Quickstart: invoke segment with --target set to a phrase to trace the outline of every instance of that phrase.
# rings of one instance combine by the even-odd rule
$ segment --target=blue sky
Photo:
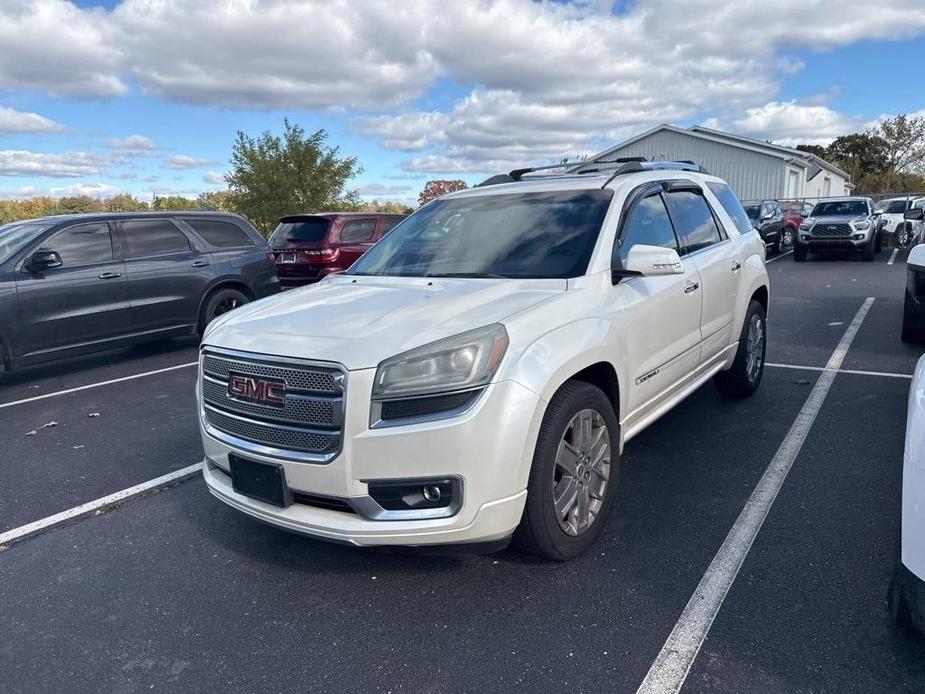
[[[212,4],[193,0],[70,2],[63,0],[9,0],[0,7],[0,197],[87,192],[104,197],[120,190],[147,198],[154,194],[194,194],[222,187],[235,132],[280,131],[284,116],[310,131],[324,127],[343,152],[358,156],[364,171],[354,184],[367,198],[413,200],[428,178],[461,178],[472,183],[497,170],[591,153],[660,122],[705,123],[747,135],[786,143],[825,143],[837,135],[862,129],[881,115],[925,111],[921,66],[925,50],[925,10],[920,2],[842,2],[834,13],[830,2],[785,0],[777,4],[699,0],[686,3],[682,14],[670,0],[558,3],[507,0],[436,3],[423,0],[258,3],[254,0]]]

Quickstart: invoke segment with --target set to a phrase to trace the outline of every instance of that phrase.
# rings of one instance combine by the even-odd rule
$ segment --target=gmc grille
[[[202,415],[207,432],[214,437],[234,447],[274,456],[326,463],[340,452],[342,437],[345,373],[335,366],[276,360],[262,355],[211,350],[203,351],[201,388],[203,408]],[[262,402],[236,397],[229,392],[230,374],[259,379],[264,378],[285,382],[285,396],[281,402]]]

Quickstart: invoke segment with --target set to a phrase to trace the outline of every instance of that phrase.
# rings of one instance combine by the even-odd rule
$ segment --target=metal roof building
[[[663,124],[627,140],[588,159],[573,170],[578,170],[593,163],[599,168],[620,166],[613,160],[626,157],[643,157],[648,160],[695,161],[710,172],[727,180],[741,199],[796,199],[848,195],[853,188],[848,174],[837,167],[809,153],[695,125],[689,129]]]

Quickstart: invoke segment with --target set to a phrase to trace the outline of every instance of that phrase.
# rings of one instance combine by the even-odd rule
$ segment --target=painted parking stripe
[[[181,469],[80,505],[64,511],[5,532],[0,533],[0,545],[8,544],[28,537],[58,525],[84,517],[113,504],[122,502],[168,484],[179,482],[197,474],[201,469],[201,463],[197,463]]]
[[[22,399],[4,403],[0,403],[0,409],[60,396],[113,384],[129,381],[155,375],[182,369],[198,366],[198,362],[192,362],[173,366],[132,375],[77,387]]]
[[[893,265],[899,249],[894,249],[887,263],[887,265]]]
[[[788,255],[792,254],[792,250],[782,253],[779,254],[772,258],[765,260],[766,264],[769,263],[773,262],[782,258]]]
[[[681,689],[717,614],[781,488],[810,431],[853,340],[874,301],[874,297],[868,297],[860,308],[832,354],[783,441],[709,566],[639,688],[636,694],[675,694]]]
[[[839,369],[838,373],[847,374],[908,379],[912,379],[914,375],[901,373],[850,369]],[[817,372],[825,371],[826,367],[772,363],[766,363],[765,366],[772,368],[779,368],[796,370],[819,371]]]

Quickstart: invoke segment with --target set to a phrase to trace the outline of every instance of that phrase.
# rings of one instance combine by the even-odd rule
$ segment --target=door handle
[[[734,260],[731,265],[731,268],[732,272],[736,272],[741,269],[741,264],[738,260]]]
[[[192,263],[192,267],[195,268],[200,268],[205,267],[210,265],[209,261],[205,261],[200,260]]]
[[[683,290],[685,294],[689,294],[695,292],[700,286],[699,282],[688,281],[684,286]]]
[[[122,273],[105,272],[99,275],[98,274],[98,279],[106,280],[120,278]]]

